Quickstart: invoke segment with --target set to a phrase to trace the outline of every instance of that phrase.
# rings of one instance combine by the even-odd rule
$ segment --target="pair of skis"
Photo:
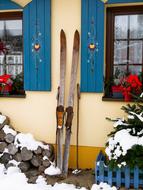
[[[57,148],[57,167],[61,170],[62,174],[67,175],[68,171],[68,167],[69,153],[70,145],[71,131],[73,115],[74,97],[75,88],[76,86],[77,73],[79,54],[79,48],[80,40],[79,33],[76,29],[74,36],[72,59],[71,74],[69,91],[67,107],[66,110],[64,109],[65,89],[65,83],[66,63],[66,38],[65,34],[63,30],[61,30],[60,37],[60,83],[58,95],[57,104],[56,117],[57,115],[57,130],[56,134]],[[64,156],[63,153],[63,135],[64,121],[64,117],[66,114],[66,124],[65,122],[66,132],[65,137]]]

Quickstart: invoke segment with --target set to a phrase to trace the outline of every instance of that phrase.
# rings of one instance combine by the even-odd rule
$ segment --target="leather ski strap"
[[[60,105],[61,106],[58,106],[56,110],[57,122],[57,128],[60,129],[63,127],[64,121],[64,107]]]
[[[72,122],[74,113],[73,111],[73,107],[70,106],[66,108],[67,117],[66,120],[66,124],[65,125],[68,130],[68,127],[71,131]]]

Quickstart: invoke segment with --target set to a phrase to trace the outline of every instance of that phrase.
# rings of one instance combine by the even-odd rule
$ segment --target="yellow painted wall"
[[[56,119],[55,115],[56,103],[56,99],[57,87],[59,83],[59,62],[60,54],[59,56],[60,47],[59,40],[60,30],[64,28],[67,38],[67,64],[66,87],[66,98],[68,94],[69,81],[70,75],[70,69],[72,56],[73,36],[75,30],[78,29],[80,32],[81,8],[81,0],[52,0],[52,42],[52,92],[26,92],[26,99],[0,98],[0,111],[4,114],[8,115],[11,119],[12,124],[17,130],[25,132],[31,132],[37,139],[45,141],[51,143],[55,143]],[[107,138],[107,134],[111,131],[112,127],[112,123],[106,121],[105,117],[110,117],[115,118],[123,115],[120,109],[123,103],[115,102],[102,102],[102,94],[90,93],[81,93],[80,110],[80,129],[79,144],[82,146],[91,146],[90,153],[92,153],[92,163],[94,159],[94,155],[96,150],[92,151],[92,147],[103,147]],[[75,146],[76,138],[76,112],[75,114],[73,125],[71,144]],[[80,77],[80,73],[78,73],[78,82]],[[81,163],[82,167],[85,164]],[[72,167],[74,165],[71,163]],[[76,110],[76,104],[75,107]]]

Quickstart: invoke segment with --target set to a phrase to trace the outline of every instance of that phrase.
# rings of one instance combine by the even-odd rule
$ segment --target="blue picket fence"
[[[128,167],[123,167],[120,169],[114,169],[111,171],[107,165],[105,163],[105,157],[101,151],[98,156],[96,161],[95,176],[95,180],[98,185],[100,182],[104,182],[109,184],[112,186],[122,187],[129,188],[134,188],[136,189],[143,188],[143,170],[141,170],[137,167],[133,168],[135,169],[131,169]]]

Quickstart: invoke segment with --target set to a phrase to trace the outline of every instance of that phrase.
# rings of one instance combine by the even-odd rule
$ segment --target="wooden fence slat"
[[[99,169],[99,165],[96,165],[95,174],[95,181],[97,185],[98,181],[98,177],[99,177],[98,173]],[[98,162],[98,164],[99,164],[99,163]]]
[[[100,182],[104,182],[104,161],[101,161],[99,167],[99,180]]]
[[[134,169],[134,188],[138,189],[139,185],[139,169],[140,168],[136,167]]]
[[[125,187],[128,188],[130,187],[130,169],[127,167],[125,167]]]
[[[113,181],[112,180],[112,176],[113,172],[108,168],[108,184],[112,186]]]
[[[95,179],[95,180],[97,184],[101,182],[105,182],[112,186],[115,183],[118,188],[122,186],[120,185],[124,185],[126,188],[130,188],[132,186],[136,189],[143,188],[143,170],[139,170],[139,168],[137,166],[133,169],[131,171],[129,167],[124,167],[120,169],[112,170],[110,170],[108,166],[105,163],[104,158],[100,152],[100,156],[98,158],[98,163],[96,159]]]
[[[119,168],[116,173],[116,178],[117,182],[116,183],[117,187],[120,187],[121,185],[121,170]]]

